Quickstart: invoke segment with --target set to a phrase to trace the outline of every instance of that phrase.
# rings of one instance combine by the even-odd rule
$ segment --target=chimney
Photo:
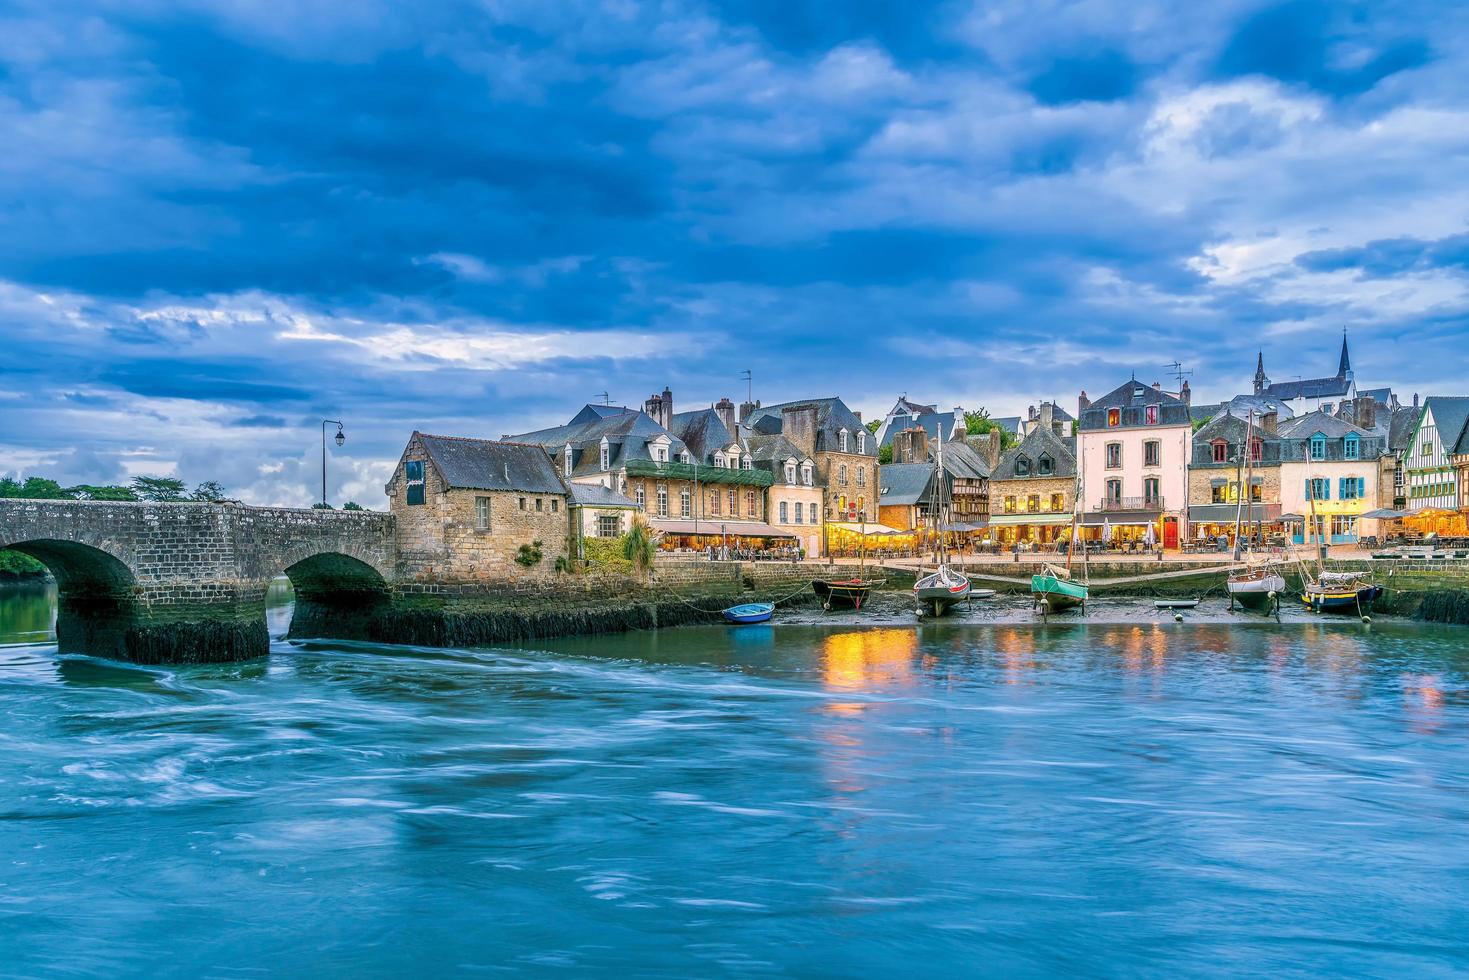
[[[862,412],[853,410],[853,414],[859,422],[862,422]]]
[[[926,462],[928,458],[928,434],[922,427],[913,427],[899,432],[894,439],[894,462],[905,463],[917,463]]]
[[[1152,385],[1153,390],[1157,391],[1161,391],[1161,384],[1159,381],[1155,381]]]
[[[1001,430],[996,426],[987,433],[987,444],[984,450],[984,457],[988,466],[992,470],[997,467],[1001,453]]]
[[[1376,401],[1371,395],[1366,395],[1357,397],[1355,425],[1370,431],[1375,430],[1376,418]]]
[[[655,422],[662,424],[662,402],[660,396],[655,393],[646,400],[644,407],[644,412]]]
[[[739,411],[739,421],[742,423],[746,422],[753,412],[762,406],[759,400],[754,401],[748,401],[741,403]]]
[[[1413,396],[1412,406],[1416,411],[1419,407],[1419,396],[1416,391]]]
[[[735,404],[725,396],[714,406],[714,410],[730,433],[735,435],[737,428]]]
[[[815,454],[817,407],[810,404],[795,405],[782,408],[782,434],[793,444],[808,456]]]
[[[1191,389],[1188,381],[1185,379],[1182,383],[1179,396],[1186,405],[1191,405]]]
[[[1040,428],[1054,431],[1054,404],[1048,401],[1044,401],[1040,404],[1038,419],[1038,424]]]
[[[1261,416],[1260,426],[1263,431],[1274,436],[1277,432],[1279,416],[1277,411],[1270,411]]]
[[[661,397],[663,416],[661,423],[666,428],[671,427],[674,412],[673,403],[673,397],[670,389],[666,386]]]
[[[1082,390],[1078,398],[1078,419],[1081,413],[1085,411],[1089,408],[1091,403],[1084,390]]]

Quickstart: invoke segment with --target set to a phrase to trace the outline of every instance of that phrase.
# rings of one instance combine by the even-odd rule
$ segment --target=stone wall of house
[[[1040,514],[1061,513],[1070,514],[1074,505],[1075,480],[1069,477],[1033,477],[1033,478],[991,481],[989,488],[989,512],[992,516],[1010,513],[1020,514],[1027,513],[1026,504],[1029,495],[1035,494],[1040,497]],[[1062,495],[1062,508],[1058,512],[1050,506],[1051,496],[1058,493]],[[1014,511],[1006,511],[1006,497],[1016,498]]]
[[[873,457],[851,453],[819,452],[814,457],[817,480],[825,489],[823,511],[827,520],[846,521],[850,519],[848,510],[837,513],[841,498],[845,497],[849,507],[861,500],[866,522],[877,523],[880,491],[877,459]],[[844,464],[848,470],[846,484],[840,482],[841,468]]]
[[[821,516],[823,505],[823,493],[819,487],[791,486],[780,482],[767,489],[767,522],[797,536],[800,543],[808,557],[820,556],[822,539]],[[794,523],[794,508],[796,501],[802,503],[803,521],[800,525]],[[783,523],[780,519],[780,504],[783,500],[787,505],[787,520]]]
[[[567,556],[571,520],[565,495],[446,488],[442,479],[416,438],[406,450],[402,461],[425,460],[424,504],[409,506],[402,462],[389,485],[390,509],[396,520],[400,578],[406,581],[418,579],[481,582],[553,574],[557,559]],[[515,561],[521,547],[540,541],[542,561],[528,568]],[[489,528],[478,527],[476,499],[490,499]]]
[[[1211,480],[1218,479],[1234,482],[1241,476],[1235,468],[1222,467],[1218,468],[1190,468],[1188,479],[1188,503],[1192,506],[1213,504]],[[1253,470],[1250,474],[1250,481],[1258,481],[1261,488],[1261,503],[1280,503],[1281,469],[1277,465]]]

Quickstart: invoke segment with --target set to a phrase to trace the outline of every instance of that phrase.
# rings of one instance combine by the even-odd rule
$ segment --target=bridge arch
[[[22,553],[42,563],[57,581],[58,603],[56,632],[59,651],[119,655],[125,648],[127,635],[138,621],[137,583],[132,569],[118,556],[93,544],[52,538],[39,538],[6,543],[3,547]]]
[[[296,560],[282,569],[281,573],[290,580],[295,594],[295,606],[288,635],[295,637],[369,638],[374,614],[386,607],[391,596],[387,577],[373,563],[338,551],[321,551]]]

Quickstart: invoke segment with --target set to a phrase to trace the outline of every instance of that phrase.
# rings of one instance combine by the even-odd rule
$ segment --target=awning
[[[1407,516],[1406,512],[1395,510],[1388,508],[1383,508],[1368,512],[1362,515],[1363,518],[1370,519],[1384,520],[1397,519]]]
[[[1070,524],[1072,520],[1072,516],[1068,514],[1050,513],[1028,513],[1024,514],[1010,514],[990,515],[990,526],[1023,526],[1027,525],[1040,526],[1056,526]]]
[[[1100,528],[1109,523],[1112,527],[1134,526],[1139,527],[1148,526],[1154,524],[1158,518],[1134,515],[1122,515],[1106,513],[1091,513],[1083,516],[1082,526]]]
[[[842,522],[828,522],[828,527],[842,530],[852,534],[863,535],[868,537],[910,534],[915,532],[896,529],[875,522],[866,524]]]
[[[986,530],[988,525],[967,523],[954,523],[941,526],[941,531],[948,533],[965,533]]]
[[[796,534],[788,529],[778,528],[764,523],[732,520],[722,521],[716,519],[695,521],[689,520],[651,519],[649,523],[656,530],[667,534],[713,536],[727,535],[732,537],[797,538]]]
[[[1280,520],[1280,503],[1256,503],[1248,505],[1242,509],[1235,503],[1196,505],[1189,508],[1188,517],[1191,522],[1221,524],[1234,522],[1238,513],[1245,523],[1266,522],[1275,522]]]

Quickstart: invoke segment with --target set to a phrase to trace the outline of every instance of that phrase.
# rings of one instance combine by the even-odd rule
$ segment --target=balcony
[[[1101,512],[1160,511],[1165,509],[1162,496],[1137,496],[1135,497],[1104,498],[1094,507],[1094,511]]]

